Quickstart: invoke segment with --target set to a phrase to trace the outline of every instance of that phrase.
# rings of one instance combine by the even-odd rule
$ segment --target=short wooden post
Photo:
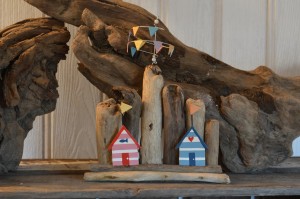
[[[160,68],[155,65],[148,65],[145,69],[143,81],[142,104],[143,106],[141,124],[142,135],[141,150],[141,159],[143,164],[162,164],[162,141],[161,137],[162,125],[162,110],[161,93],[164,83]]]
[[[123,87],[119,86],[121,87],[113,87],[112,92],[113,92],[114,98],[119,103],[123,102],[133,107],[123,115],[123,123],[137,141],[139,141],[141,136],[140,129],[140,118],[141,114],[142,102],[140,95],[138,94],[136,90],[127,87]]]
[[[163,164],[178,164],[178,149],[176,149],[176,146],[180,140],[181,137],[184,133],[185,129],[185,125],[184,98],[183,91],[179,85],[171,84],[164,87],[162,92],[163,108],[163,115],[164,137],[164,145]]]
[[[122,123],[122,116],[119,110],[119,108],[115,100],[112,98],[98,104],[96,108],[96,130],[98,159],[100,164],[110,164],[112,163],[111,156],[111,152],[107,150],[107,147],[110,143],[115,135],[116,135],[120,128]]]
[[[205,131],[205,141],[208,147],[208,148],[206,151],[206,163],[209,167],[210,166],[218,165],[219,145],[219,121],[214,119],[213,119],[206,122]]]
[[[205,116],[205,106],[204,102],[200,99],[195,100],[190,98],[186,100],[186,116],[187,120],[186,121],[186,125],[188,129],[192,127],[192,117],[193,117],[193,125],[196,130],[201,137],[203,138],[204,134]],[[193,104],[200,107],[200,110],[195,113],[191,116],[189,111],[190,111],[188,107],[189,107],[189,104]]]

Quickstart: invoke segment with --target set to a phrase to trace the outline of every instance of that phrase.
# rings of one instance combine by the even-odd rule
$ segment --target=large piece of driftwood
[[[97,150],[98,160],[100,164],[111,164],[112,160],[111,151],[109,151],[107,147],[110,144],[114,137],[118,132],[122,124],[122,115],[116,102],[114,99],[111,98],[107,100],[98,104],[96,108],[96,128],[97,146]]]
[[[163,110],[163,127],[164,143],[163,164],[178,164],[179,156],[178,149],[176,149],[176,145],[179,143],[180,139],[184,134],[185,128],[185,120],[184,105],[185,107],[183,91],[179,85],[171,84],[164,87],[162,92]]]
[[[208,147],[208,148],[206,151],[206,165],[212,166],[214,165],[218,165],[219,149],[219,121],[217,120],[210,120],[206,122],[205,129],[205,142]]]
[[[175,45],[175,50],[172,57],[164,56],[168,53],[163,50],[161,55],[158,59],[158,64],[166,81],[175,82],[181,85],[187,96],[195,99],[200,98],[205,101],[206,109],[206,119],[218,119],[220,123],[220,147],[222,154],[222,160],[228,169],[235,172],[246,172],[268,167],[279,163],[291,155],[291,142],[300,135],[300,124],[298,120],[300,113],[300,77],[287,78],[276,75],[269,68],[262,66],[249,72],[236,69],[204,53],[185,45],[173,36],[161,21],[158,25],[166,30],[158,32],[157,39]],[[94,85],[111,96],[111,86],[125,85],[135,88],[141,88],[142,82],[142,69],[152,58],[142,53],[138,53],[133,59],[126,51],[128,32],[133,26],[144,25],[152,25],[156,16],[139,7],[121,1],[67,0],[53,0],[49,1],[31,0],[25,0],[47,14],[61,20],[78,26],[83,25],[79,30],[73,45],[74,52],[81,63],[79,69]],[[252,131],[241,126],[239,121],[242,121],[243,125],[249,125],[248,118],[242,117],[237,121],[241,109],[246,116],[258,111],[259,121],[251,127]],[[229,103],[232,95],[238,94],[246,99],[235,101],[235,105],[222,102],[221,96],[225,96]],[[140,30],[138,37],[145,39],[149,38],[149,32]],[[244,107],[247,99],[250,106]]]
[[[204,134],[205,118],[205,105],[203,101],[204,100],[199,99],[195,100],[190,98],[186,100],[186,124],[188,129],[192,127],[193,126],[201,137],[202,138],[204,138]],[[192,115],[190,113],[189,107],[191,104],[199,107],[199,110],[197,112]]]
[[[150,164],[143,164],[135,166],[125,167],[116,167],[108,165],[104,165],[96,164],[91,166],[91,171],[103,172],[104,171],[157,171],[172,172],[193,173],[222,173],[222,171],[221,166],[216,165],[212,166],[200,166],[202,167],[196,166],[186,166],[174,165],[158,164],[154,165]]]
[[[57,69],[57,65],[61,59],[65,59],[65,55],[68,51],[67,43],[70,37],[69,33],[62,22],[48,18],[39,18],[37,19],[29,19],[19,22],[0,31],[0,173],[16,169],[22,157],[23,149],[23,144],[28,132],[32,129],[33,122],[36,116],[45,114],[54,110],[58,96],[58,90],[57,92],[58,83],[55,76]]]
[[[161,164],[162,162],[162,109],[161,91],[163,87],[164,83],[163,77],[160,69],[157,65],[150,65],[145,68],[143,83],[142,104],[143,106],[141,122],[141,130],[142,134],[141,145],[141,159],[143,164]]]
[[[225,174],[201,173],[185,173],[173,172],[151,171],[125,171],[127,172],[119,171],[114,171],[110,172],[86,172],[84,175],[84,180],[88,181],[109,182],[152,182],[156,181],[163,182],[163,181],[168,182],[201,182],[222,183],[229,184],[230,182],[229,176]]]
[[[138,141],[139,141],[141,137],[140,128],[140,120],[142,105],[141,97],[140,96],[137,92],[136,90],[126,87],[113,87],[112,93],[113,91],[114,98],[119,104],[122,102],[132,106],[132,107],[129,111],[125,112],[123,118],[122,117],[122,122],[130,132],[134,138]]]

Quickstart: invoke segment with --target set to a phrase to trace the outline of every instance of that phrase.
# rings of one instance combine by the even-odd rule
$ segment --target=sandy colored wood
[[[122,124],[122,115],[116,102],[114,99],[111,98],[107,100],[98,104],[96,108],[96,129],[97,145],[97,149],[98,159],[100,164],[110,164],[112,163],[112,159],[111,152],[107,148],[113,139],[114,137],[118,132]]]
[[[137,92],[136,90],[126,87],[113,87],[112,93],[113,91],[114,98],[119,104],[122,102],[132,106],[132,109],[131,109],[124,114],[122,120],[123,123],[137,141],[139,142],[141,137],[140,124],[140,119],[142,107],[142,101],[140,96]]]
[[[107,165],[102,165],[96,164],[91,166],[91,171],[101,171],[99,172],[106,171],[157,171],[172,172],[193,173],[222,173],[222,169],[219,165],[213,166],[205,166],[201,167],[197,166],[188,166],[173,165],[159,164],[153,165],[151,164],[134,166],[126,167],[115,167]]]
[[[110,172],[86,172],[84,175],[84,180],[88,181],[109,182],[166,182],[207,182],[225,184],[229,184],[230,182],[229,176],[225,174],[205,173],[187,173],[173,172],[151,171],[112,171]]]
[[[208,148],[206,151],[206,165],[218,165],[219,149],[219,121],[217,120],[210,120],[206,122],[205,129],[205,143],[207,144]]]
[[[145,68],[143,80],[143,84],[142,103],[143,107],[141,121],[141,130],[142,134],[141,145],[141,160],[143,164],[162,164],[162,155],[163,151],[162,142],[162,106],[161,93],[164,83],[163,77],[160,69],[157,65],[150,65]]]
[[[204,139],[204,135],[205,117],[205,105],[203,101],[204,100],[198,99],[197,100],[193,99],[190,98],[186,100],[186,125],[188,129],[192,127],[192,119],[193,121],[193,126],[201,137],[203,139]],[[200,107],[199,111],[198,111],[192,115],[190,114],[189,105],[190,104],[192,104],[196,106]]]
[[[185,107],[183,90],[179,85],[171,84],[164,87],[162,92],[163,112],[163,129],[164,143],[163,164],[178,164],[179,153],[175,146],[179,143],[181,137],[185,134],[185,113],[184,109]]]
[[[293,140],[300,135],[300,124],[297,119],[300,112],[300,77],[282,77],[277,75],[267,67],[261,66],[252,71],[244,71],[236,69],[204,53],[185,45],[173,36],[163,23],[159,23],[160,27],[166,29],[158,34],[158,40],[174,44],[175,50],[171,59],[163,50],[157,62],[161,67],[165,81],[176,82],[181,85],[187,97],[195,99],[199,98],[205,101],[206,111],[206,119],[217,119],[220,123],[220,147],[222,154],[222,161],[229,170],[236,172],[250,172],[265,168],[280,163],[291,155],[291,145]],[[74,49],[75,54],[82,63],[78,69],[95,85],[109,95],[112,86],[126,85],[131,87],[140,89],[142,84],[141,69],[151,60],[150,56],[139,53],[133,58],[126,51],[128,31],[134,26],[143,25],[151,25],[156,17],[142,8],[121,1],[69,0],[62,1],[58,0],[47,1],[31,0],[25,0],[44,12],[63,21],[77,25],[83,24],[78,33]],[[92,18],[105,25],[98,26],[97,33],[102,33],[103,37],[99,36],[97,42],[92,42],[92,47],[88,40],[93,40],[94,27],[82,19],[83,10],[88,8],[90,16],[94,13]],[[149,39],[149,31],[139,31],[139,38]],[[237,115],[243,115],[242,119],[237,120]],[[251,114],[251,121],[247,116]],[[256,143],[254,149],[252,143]]]

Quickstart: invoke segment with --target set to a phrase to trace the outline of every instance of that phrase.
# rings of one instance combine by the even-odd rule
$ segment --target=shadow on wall
[[[293,152],[293,156],[291,157],[300,157],[300,137],[299,137],[295,139],[292,144]]]

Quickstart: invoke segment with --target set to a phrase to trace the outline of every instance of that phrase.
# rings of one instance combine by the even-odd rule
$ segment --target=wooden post
[[[218,165],[219,146],[219,121],[213,119],[206,122],[205,131],[205,141],[208,147],[208,148],[206,151],[206,161],[207,165],[211,166]]]
[[[204,102],[200,99],[195,100],[190,98],[186,100],[186,125],[188,129],[191,128],[192,124],[192,116],[193,118],[193,125],[196,130],[203,139],[204,132],[205,118],[205,106]],[[190,115],[189,110],[189,104],[193,104],[200,107],[200,110],[193,114],[193,116]]]
[[[131,109],[124,114],[123,119],[123,123],[137,141],[139,141],[141,136],[140,129],[140,118],[141,114],[142,102],[140,95],[138,94],[136,90],[127,87],[123,87],[119,86],[121,87],[113,87],[112,91],[115,99],[119,102],[118,103],[122,102],[132,106],[132,109]]]
[[[141,159],[143,164],[162,164],[162,141],[161,137],[162,125],[162,112],[161,91],[164,83],[160,68],[156,65],[148,65],[145,69],[143,81],[142,104],[143,104],[142,117],[141,123],[142,137]]]
[[[175,148],[179,141],[185,130],[185,123],[184,102],[184,98],[183,91],[180,86],[175,84],[171,84],[164,87],[162,94],[164,119],[163,118],[164,124],[164,145],[163,164],[178,164],[178,150]]]
[[[98,104],[96,108],[96,130],[98,159],[100,164],[110,164],[112,163],[111,156],[111,152],[107,150],[107,146],[109,145],[113,138],[117,133],[121,126],[122,122],[122,116],[119,110],[119,108],[115,100],[112,98]]]
[[[149,171],[113,171],[111,172],[86,172],[84,175],[84,180],[88,181],[111,182],[139,182],[156,181],[163,182],[161,181],[174,182],[178,181],[193,182],[203,182],[220,183],[229,184],[230,180],[229,176],[225,174],[205,173],[185,173],[171,172]]]

